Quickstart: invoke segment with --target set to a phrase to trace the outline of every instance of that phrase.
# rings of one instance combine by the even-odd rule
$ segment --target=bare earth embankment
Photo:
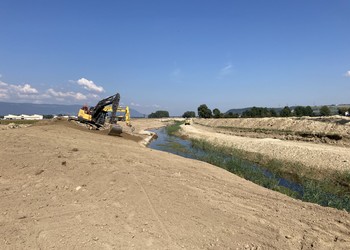
[[[347,212],[298,201],[273,191],[263,188],[212,165],[139,146],[141,138],[128,135],[113,137],[97,132],[89,131],[63,121],[17,129],[0,130],[0,193],[1,197],[0,210],[0,249],[203,249],[350,249],[350,216]],[[156,127],[162,123],[153,120],[133,121],[137,132],[141,128]]]
[[[350,149],[347,138],[350,136],[350,118],[260,118],[247,118],[245,119],[195,119],[191,126],[182,126],[184,135],[199,139],[205,139],[216,144],[229,146],[249,152],[258,153],[270,158],[300,163],[306,166],[322,169],[350,170]],[[342,139],[331,139],[327,137],[335,134],[340,135]],[[309,135],[306,139],[299,134],[305,134]],[[322,134],[325,135],[323,139],[318,136]]]

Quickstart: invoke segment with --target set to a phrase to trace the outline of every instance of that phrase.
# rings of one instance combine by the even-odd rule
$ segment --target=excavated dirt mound
[[[0,131],[0,193],[1,197],[0,210],[0,249],[350,249],[350,216],[347,212],[298,201],[281,194],[263,188],[209,164],[142,147],[134,140],[127,140],[122,137],[111,137],[96,132],[86,131],[66,122],[55,122],[23,128]],[[139,123],[135,120],[135,127],[146,127],[147,119]]]
[[[215,129],[216,132],[232,135],[259,138],[275,138],[286,140],[294,140],[333,144],[344,146],[350,146],[350,117],[334,116],[332,117],[304,117],[298,118],[294,117],[290,118],[250,118],[228,119],[194,119],[194,123]]]

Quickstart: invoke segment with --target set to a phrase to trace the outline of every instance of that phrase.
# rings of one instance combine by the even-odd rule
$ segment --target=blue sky
[[[0,0],[0,101],[41,103],[88,104],[93,105],[100,99],[119,92],[122,103],[146,114],[159,110],[168,110],[171,115],[181,115],[188,110],[196,111],[199,105],[205,103],[211,109],[218,108],[222,111],[249,106],[281,107],[287,105],[315,105],[349,103],[350,69],[350,0],[327,1],[323,0],[263,0],[220,1],[198,0],[100,1],[80,0]]]

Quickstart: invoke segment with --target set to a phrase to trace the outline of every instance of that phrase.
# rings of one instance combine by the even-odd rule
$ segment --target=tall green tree
[[[338,114],[341,115],[345,115],[345,112],[349,112],[349,108],[345,107],[339,107],[338,110]]]
[[[148,118],[162,118],[169,117],[169,112],[167,111],[160,110],[158,111],[154,112],[156,113],[150,113],[152,114],[148,115]]]
[[[275,109],[270,109],[269,111],[270,115],[269,116],[273,117],[277,117],[278,115]]]
[[[298,117],[304,116],[305,110],[306,109],[302,106],[298,106],[294,108],[294,115]]]
[[[195,112],[193,111],[187,111],[181,116],[184,118],[190,118],[195,117]]]
[[[206,104],[203,104],[199,106],[197,110],[198,112],[198,116],[201,118],[211,118],[212,116],[212,111],[208,108]]]
[[[288,117],[292,116],[292,114],[291,109],[287,106],[285,106],[280,112],[280,116],[283,117]]]
[[[328,116],[332,113],[331,112],[328,106],[325,105],[321,107],[320,110],[320,115],[323,116]]]
[[[306,106],[305,108],[304,115],[307,116],[313,116],[313,111],[311,107],[310,106]]]
[[[313,116],[313,111],[311,107],[309,106],[299,106],[295,107],[294,111],[294,115],[299,117],[304,116]]]
[[[218,108],[214,108],[216,109],[213,109],[213,117],[216,118],[221,118],[223,116],[219,109]]]

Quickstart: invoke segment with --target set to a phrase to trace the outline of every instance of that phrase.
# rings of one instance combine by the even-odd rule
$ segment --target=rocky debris
[[[0,125],[0,130],[16,129],[20,128],[24,128],[30,126],[30,124],[22,124],[10,123],[6,125]]]

